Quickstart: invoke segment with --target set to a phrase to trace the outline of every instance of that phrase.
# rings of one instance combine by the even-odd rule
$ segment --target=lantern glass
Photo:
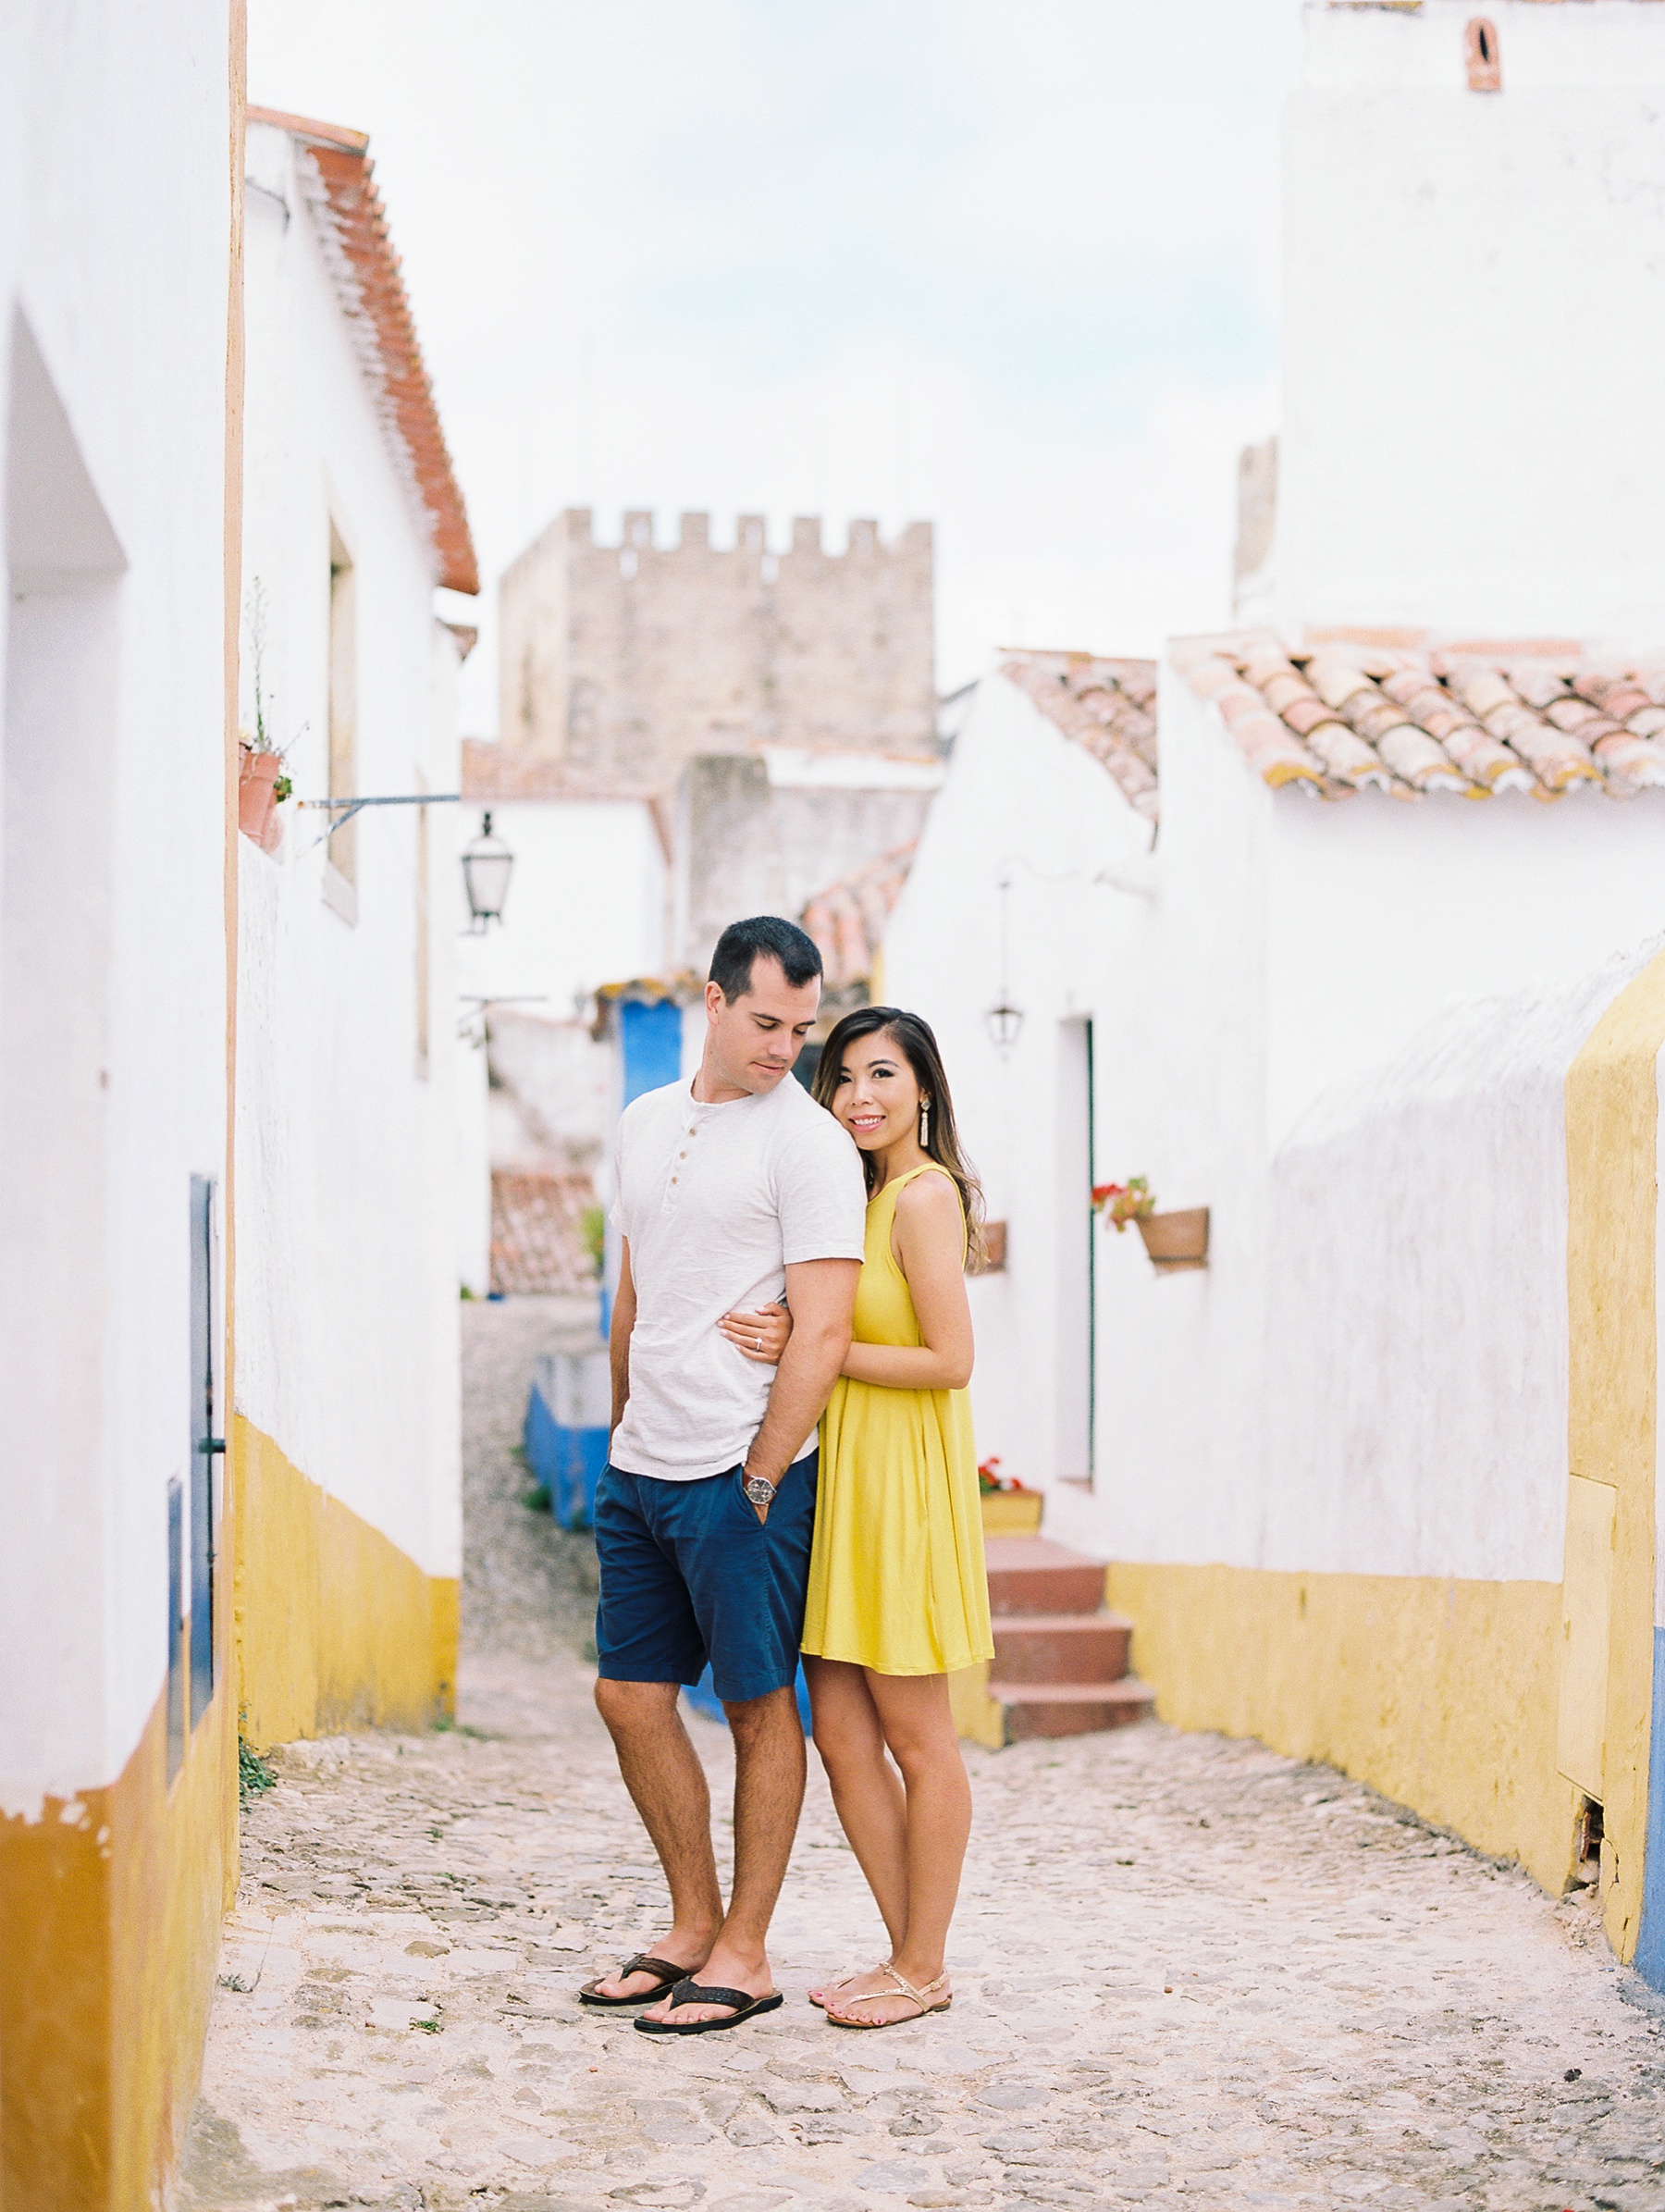
[[[483,815],[480,834],[465,849],[461,859],[473,930],[482,933],[492,921],[501,921],[514,857],[502,839],[492,833],[491,817],[488,811]]]
[[[1004,1057],[1011,1051],[1017,1043],[1025,1018],[1023,1011],[1004,1001],[989,1009],[985,1018],[991,1040],[996,1051]]]

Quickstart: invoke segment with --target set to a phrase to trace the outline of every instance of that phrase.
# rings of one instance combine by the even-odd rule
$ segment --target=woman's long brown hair
[[[983,1198],[976,1173],[960,1148],[950,1090],[936,1039],[930,1024],[915,1013],[891,1007],[871,1005],[845,1015],[828,1034],[818,1062],[811,1094],[831,1112],[847,1046],[861,1037],[881,1033],[892,1036],[906,1058],[929,1104],[929,1140],[924,1148],[928,1156],[946,1170],[959,1193],[966,1221],[968,1266],[974,1268],[982,1258]],[[873,1191],[877,1163],[872,1154],[861,1154],[870,1197]]]

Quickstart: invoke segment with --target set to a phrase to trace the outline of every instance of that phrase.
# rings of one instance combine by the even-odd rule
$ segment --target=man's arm
[[[611,1385],[611,1413],[610,1429],[610,1457],[611,1435],[621,1422],[629,1396],[629,1346],[636,1314],[636,1302],[627,1239],[623,1239],[620,1275],[612,1307],[610,1338],[610,1356]]]
[[[861,1262],[852,1259],[822,1259],[792,1264],[785,1268],[787,1299],[793,1316],[793,1330],[775,1374],[765,1415],[746,1458],[744,1472],[747,1477],[760,1475],[776,1485],[816,1424],[850,1347],[855,1297]]]

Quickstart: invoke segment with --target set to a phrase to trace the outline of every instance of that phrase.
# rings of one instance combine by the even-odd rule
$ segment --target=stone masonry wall
[[[690,761],[678,783],[675,838],[677,867],[674,965],[704,974],[723,927],[742,916],[762,912],[796,918],[813,896],[876,859],[917,841],[934,794],[919,788],[785,788],[771,784],[763,760],[707,755]]]
[[[749,752],[758,744],[926,755],[934,753],[933,547],[931,524],[911,523],[894,544],[882,543],[874,522],[852,522],[845,554],[825,552],[819,518],[795,520],[791,549],[776,556],[768,550],[763,517],[740,517],[734,549],[713,549],[706,513],[683,514],[679,545],[657,548],[649,512],[627,513],[623,546],[597,545],[589,510],[565,511],[507,569],[500,582],[500,739],[505,745],[668,789],[695,754]]]

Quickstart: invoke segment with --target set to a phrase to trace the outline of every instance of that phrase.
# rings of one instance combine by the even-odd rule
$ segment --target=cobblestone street
[[[978,1820],[950,1960],[957,1991],[952,2013],[875,2035],[838,2032],[804,2001],[816,1975],[880,1955],[876,1920],[812,1758],[810,1794],[772,1950],[785,2010],[730,2035],[655,2043],[574,2003],[577,1983],[660,1934],[658,1876],[591,1706],[586,1658],[594,1560],[521,1501],[527,1479],[513,1452],[532,1354],[574,1316],[540,1301],[466,1311],[470,1522],[460,1726],[424,1737],[359,1736],[283,1749],[244,1823],[242,1873],[179,2198],[180,2212],[336,2206],[615,2212],[619,2206],[860,2208],[1214,2203],[1219,2206],[1665,2209],[1665,2007],[1608,1956],[1586,1895],[1561,1904],[1330,1772],[1160,1726],[969,1755]],[[690,1721],[721,1801],[728,1786],[726,1732]]]

